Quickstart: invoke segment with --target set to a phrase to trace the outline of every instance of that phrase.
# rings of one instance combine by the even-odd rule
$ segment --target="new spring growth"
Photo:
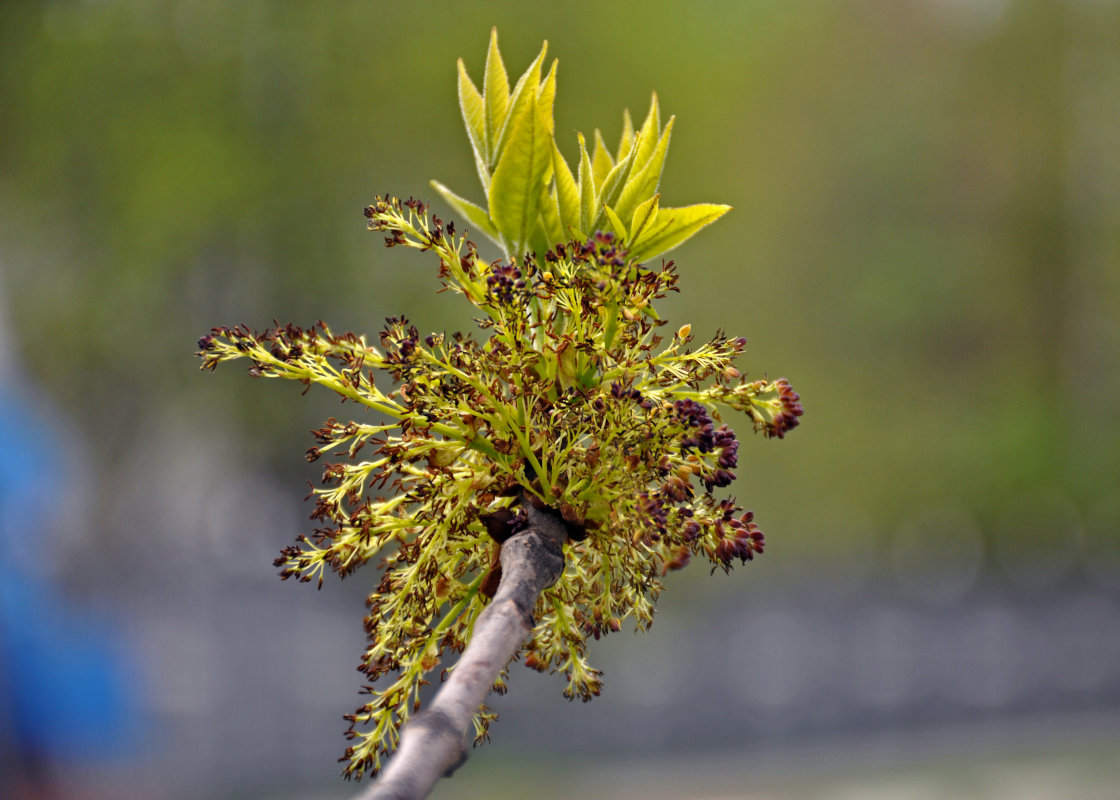
[[[574,171],[562,155],[554,136],[553,103],[555,97],[557,64],[554,60],[545,78],[541,78],[548,43],[511,89],[500,54],[496,30],[491,33],[481,93],[472,82],[461,59],[458,63],[458,98],[486,201],[485,208],[461,197],[436,180],[432,185],[464,221],[499,245],[507,257],[534,253],[538,261],[552,245],[571,240],[586,241],[593,232],[613,232],[616,244],[634,261],[643,262],[675,247],[731,209],[727,205],[703,204],[675,208],[661,207],[658,189],[675,119],[662,126],[657,95],[653,95],[649,111],[640,129],[635,130],[629,112],[624,112],[622,137],[613,156],[596,129],[591,154],[582,134],[577,135],[580,154]]]
[[[639,630],[650,626],[664,575],[699,557],[723,572],[763,551],[764,539],[750,512],[713,492],[733,483],[740,443],[720,415],[721,406],[745,413],[764,436],[781,438],[798,424],[803,408],[786,380],[747,380],[736,364],[746,340],[722,334],[696,345],[689,324],[666,333],[654,306],[679,284],[674,262],[651,264],[642,259],[681,242],[727,207],[659,208],[658,181],[672,123],[660,128],[656,100],[639,132],[626,127],[617,156],[580,148],[579,178],[574,180],[551,136],[556,67],[540,80],[543,52],[510,91],[493,36],[481,94],[459,66],[460,100],[487,201],[485,209],[439,189],[467,222],[499,242],[508,255],[494,262],[481,257],[473,243],[419,201],[380,196],[365,211],[369,228],[383,235],[386,245],[414,248],[438,264],[438,281],[480,311],[477,334],[423,334],[402,316],[388,319],[376,342],[326,326],[218,327],[198,342],[204,369],[244,358],[252,375],[320,385],[361,406],[353,421],[327,420],[306,458],[325,462],[321,486],[314,489],[313,527],[275,561],[282,577],[320,584],[328,569],[343,577],[372,562],[376,582],[367,600],[367,646],[361,660],[368,702],[348,717],[350,745],[342,759],[347,776],[377,773],[418,704],[420,687],[470,641],[472,626],[498,584],[500,543],[525,523],[524,501],[559,512],[568,526],[565,573],[538,599],[533,633],[519,653],[527,667],[564,675],[566,697],[587,700],[601,693],[601,675],[588,661],[588,643],[632,620]],[[474,721],[478,741],[485,740],[494,714],[483,706]],[[501,674],[493,689],[504,693],[508,675]]]

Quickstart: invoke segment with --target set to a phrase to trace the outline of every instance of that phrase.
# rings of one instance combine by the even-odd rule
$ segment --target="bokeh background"
[[[746,437],[734,491],[769,535],[766,556],[726,577],[697,565],[674,577],[649,635],[618,634],[594,645],[594,661],[607,671],[605,695],[586,707],[566,704],[559,680],[516,668],[493,737],[434,797],[771,798],[1120,797],[1120,4],[1112,0],[981,0],[487,3],[267,2],[260,0],[31,0],[0,5],[0,531],[4,557],[0,617],[0,794],[7,798],[339,798],[354,791],[336,776],[346,713],[357,705],[365,574],[315,590],[277,581],[270,560],[305,527],[308,430],[354,409],[299,387],[252,380],[236,368],[198,374],[194,342],[214,324],[316,321],[375,335],[387,315],[405,313],[424,330],[471,328],[467,304],[435,292],[435,265],[413,252],[386,251],[361,214],[375,192],[433,198],[429,178],[481,199],[455,96],[455,58],[479,81],[489,29],[497,24],[509,70],[518,75],[546,38],[560,63],[556,118],[562,148],[571,159],[578,129],[617,141],[624,106],[642,118],[652,90],[679,119],[661,188],[667,203],[730,202],[735,211],[676,252],[683,291],[664,310],[671,323],[747,336],[750,374],[788,377],[805,400],[804,424],[783,442]]]

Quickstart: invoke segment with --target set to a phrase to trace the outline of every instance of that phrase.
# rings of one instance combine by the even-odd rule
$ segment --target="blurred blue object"
[[[27,761],[70,765],[77,759],[102,759],[122,754],[134,741],[137,712],[123,645],[107,623],[72,605],[41,560],[53,558],[51,542],[58,530],[60,499],[70,485],[60,437],[48,418],[15,393],[10,386],[0,386],[0,546],[4,554],[4,574],[0,584],[0,742],[5,762],[19,764]]]

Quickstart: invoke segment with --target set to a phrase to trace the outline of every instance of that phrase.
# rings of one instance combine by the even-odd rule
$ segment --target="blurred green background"
[[[674,326],[690,321],[700,338],[722,328],[751,342],[742,364],[752,375],[787,376],[805,401],[804,424],[783,442],[746,438],[735,493],[769,535],[766,557],[719,588],[801,575],[876,580],[937,570],[966,576],[957,593],[987,581],[1041,595],[1090,579],[1115,593],[1120,564],[1120,3],[1047,0],[902,0],[893,3],[683,2],[439,3],[62,0],[0,4],[0,285],[10,347],[25,383],[71,421],[88,455],[87,535],[75,548],[87,566],[127,563],[146,538],[114,521],[138,470],[155,482],[181,486],[183,443],[202,448],[191,469],[219,469],[222,457],[298,496],[309,472],[301,456],[322,417],[350,412],[325,398],[246,377],[235,369],[198,375],[193,342],[215,324],[315,321],[375,335],[387,315],[405,313],[423,330],[471,328],[467,304],[434,291],[436,266],[413,252],[388,251],[365,227],[361,209],[377,192],[434,199],[426,181],[435,177],[476,201],[481,195],[455,99],[455,58],[479,81],[489,28],[498,25],[505,62],[518,75],[545,39],[560,62],[556,117],[560,146],[571,159],[578,130],[617,142],[624,106],[640,119],[656,89],[665,115],[679,116],[661,188],[667,203],[724,202],[735,210],[675,253],[683,291],[663,311]],[[699,568],[678,582],[685,599],[716,589]],[[71,581],[89,592],[99,579],[73,568]],[[278,551],[296,531],[276,531],[269,542]]]

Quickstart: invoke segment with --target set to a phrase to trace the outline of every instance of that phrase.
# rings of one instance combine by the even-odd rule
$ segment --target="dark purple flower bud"
[[[701,476],[702,481],[709,492],[714,488],[720,488],[728,486],[733,482],[735,477],[733,473],[723,469],[717,469],[712,472]]]
[[[522,273],[516,263],[511,261],[508,265],[497,262],[491,265],[491,271],[487,278],[487,288],[489,293],[498,303],[507,305],[512,303],[524,293],[526,286]]]
[[[787,432],[798,426],[800,417],[804,414],[799,395],[792,389],[786,378],[779,378],[772,385],[770,389],[777,392],[779,409],[770,421],[761,425],[756,421],[756,428],[761,427],[765,436],[770,437],[783,438]]]

